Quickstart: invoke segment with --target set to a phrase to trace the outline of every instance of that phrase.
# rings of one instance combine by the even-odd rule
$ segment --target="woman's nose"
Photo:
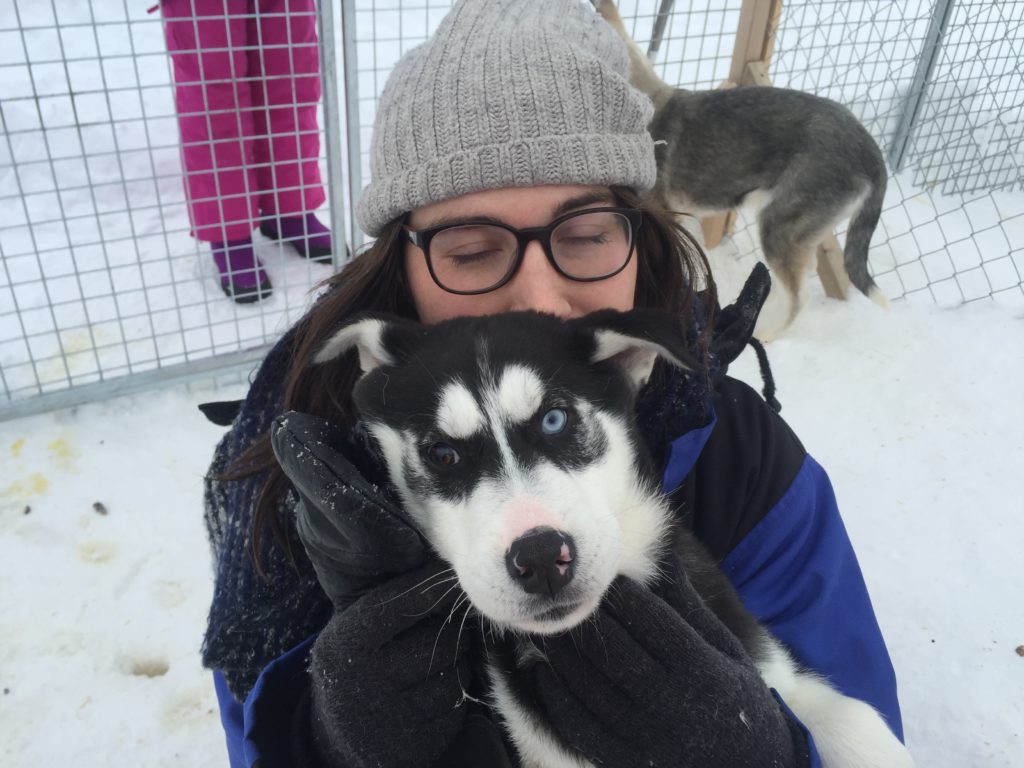
[[[509,304],[508,309],[512,311],[534,310],[562,317],[570,316],[572,309],[565,290],[567,280],[558,273],[548,259],[540,243],[534,240],[527,245],[522,264],[514,277],[505,287],[508,291]]]

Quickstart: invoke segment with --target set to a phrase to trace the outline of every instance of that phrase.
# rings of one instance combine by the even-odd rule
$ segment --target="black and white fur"
[[[745,204],[760,208],[757,217],[762,250],[785,293],[772,292],[754,334],[768,341],[792,321],[800,307],[801,288],[821,242],[847,217],[853,216],[846,234],[843,265],[852,284],[882,307],[888,303],[868,271],[868,247],[881,213],[887,179],[883,156],[870,134],[844,106],[827,99],[796,90],[768,87],[743,87],[694,92],[667,85],[627,33],[613,0],[596,0],[592,3],[629,46],[632,84],[652,97],[656,110],[649,128],[658,145],[656,194],[668,208],[697,217],[733,210]]]
[[[900,768],[913,765],[908,754],[870,705],[840,695],[820,678],[799,669],[780,644],[744,610],[731,586],[689,532],[676,525],[634,425],[633,402],[658,358],[687,369],[690,361],[678,323],[655,311],[604,312],[568,322],[532,312],[453,320],[431,326],[385,317],[368,317],[340,329],[315,358],[323,363],[355,349],[363,374],[352,395],[360,417],[376,443],[406,509],[429,543],[451,566],[472,607],[494,627],[517,638],[520,656],[538,652],[527,636],[560,632],[580,624],[597,608],[615,576],[622,574],[648,585],[657,577],[667,545],[682,546],[690,580],[750,653],[768,685],[774,687],[812,734],[827,768]],[[590,764],[564,748],[515,691],[500,664],[490,664],[491,700],[526,766],[539,768],[584,767]],[[539,540],[548,542],[549,582],[532,580],[530,547]]]

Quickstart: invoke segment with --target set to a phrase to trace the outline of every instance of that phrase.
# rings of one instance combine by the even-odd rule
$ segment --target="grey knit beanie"
[[[375,121],[370,160],[372,178],[357,205],[357,219],[364,232],[375,236],[390,220],[420,206],[477,191],[504,187],[558,184],[621,185],[644,191],[654,185],[656,174],[653,142],[646,128],[654,111],[648,98],[628,84],[629,59],[624,43],[593,9],[579,0],[459,0],[428,41],[405,54],[397,63],[382,92]]]

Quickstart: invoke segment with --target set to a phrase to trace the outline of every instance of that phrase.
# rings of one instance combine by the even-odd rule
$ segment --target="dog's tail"
[[[879,220],[886,188],[885,165],[874,183],[870,183],[869,189],[859,209],[852,219],[847,231],[844,252],[844,266],[852,284],[865,295],[884,308],[888,308],[888,301],[871,276],[868,271],[868,254],[871,238]]]
[[[649,60],[629,35],[613,0],[591,0],[597,11],[625,42],[628,48],[631,65],[630,70],[630,80],[631,84],[651,97],[657,105],[675,90],[657,75]]]

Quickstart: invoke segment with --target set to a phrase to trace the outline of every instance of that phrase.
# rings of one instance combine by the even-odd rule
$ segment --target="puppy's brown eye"
[[[427,449],[426,454],[428,459],[432,464],[441,469],[449,469],[459,464],[460,458],[458,451],[452,446],[446,443],[439,442],[432,445]]]

